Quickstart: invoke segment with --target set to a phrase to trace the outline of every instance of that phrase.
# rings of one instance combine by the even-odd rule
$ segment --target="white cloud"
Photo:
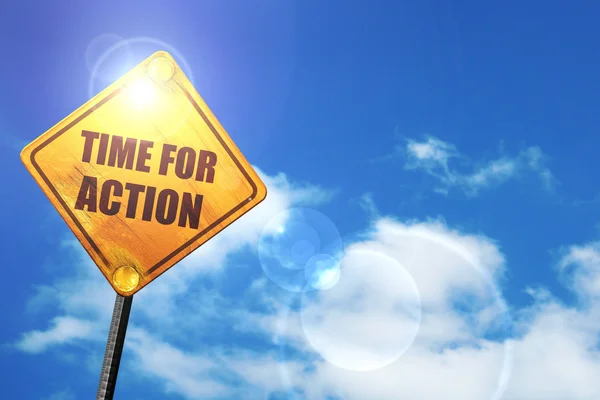
[[[28,353],[40,353],[53,346],[71,343],[79,339],[87,339],[99,336],[96,334],[98,326],[93,321],[82,320],[68,316],[62,316],[53,318],[51,323],[51,327],[46,330],[35,330],[25,333],[16,345],[21,350]]]
[[[134,355],[127,365],[136,373],[162,385],[166,393],[175,393],[188,399],[207,398],[230,398],[263,399],[268,393],[287,390],[285,386],[279,378],[282,367],[296,375],[303,373],[304,364],[296,362],[278,362],[271,354],[261,354],[255,351],[233,350],[217,348],[209,352],[184,351],[151,335],[143,329],[134,328],[129,331],[127,345]]]
[[[69,388],[68,388],[58,392],[57,392],[46,398],[44,399],[47,400],[76,400],[77,397],[75,395],[73,391]]]
[[[458,153],[455,146],[433,137],[428,137],[425,142],[419,142],[412,140],[408,140],[406,146],[409,153],[417,160],[419,160],[432,166],[439,164],[447,166],[449,160],[452,158],[458,157]]]
[[[301,399],[322,400],[332,395],[348,400],[371,399],[377,400],[428,399],[585,400],[600,398],[600,355],[597,349],[597,338],[600,333],[600,305],[596,282],[600,269],[600,245],[595,243],[567,248],[557,267],[565,281],[578,296],[579,303],[565,306],[545,288],[528,289],[534,300],[531,307],[515,310],[513,326],[497,284],[506,280],[506,261],[496,242],[483,235],[454,230],[438,220],[401,222],[392,218],[377,218],[371,228],[347,246],[338,284],[327,290],[296,295],[278,289],[264,277],[248,284],[246,291],[231,297],[219,291],[219,286],[208,289],[201,282],[218,282],[218,271],[229,267],[228,256],[255,243],[271,217],[303,200],[319,198],[317,188],[306,187],[296,192],[287,179],[264,177],[270,190],[270,201],[224,232],[217,248],[202,249],[182,267],[178,266],[136,296],[127,345],[133,357],[123,365],[168,392],[188,399],[229,397],[262,400],[273,392],[295,390]],[[61,290],[42,290],[42,298],[53,297],[60,317],[53,319],[50,330],[25,333],[18,346],[24,351],[41,352],[55,345],[66,345],[83,340],[95,340],[95,352],[102,352],[105,338],[97,339],[98,325],[107,328],[114,294],[91,264],[86,272],[52,286]],[[103,299],[84,299],[80,292],[93,293]],[[317,191],[314,196],[305,195],[307,189]],[[83,315],[92,315],[88,326]],[[201,263],[212,260],[210,269]]]
[[[517,311],[514,327],[518,335],[508,339],[505,334],[494,341],[486,336],[486,328],[497,334],[499,325],[506,323],[503,302],[489,286],[502,275],[504,261],[496,246],[486,237],[467,235],[451,230],[439,223],[419,223],[405,224],[388,219],[378,221],[368,239],[352,246],[388,254],[395,258],[414,278],[424,303],[422,323],[416,339],[408,351],[399,359],[383,368],[364,372],[349,371],[326,362],[315,362],[313,372],[288,372],[291,377],[290,386],[299,386],[306,390],[304,398],[317,400],[333,394],[349,400],[360,399],[505,399],[509,400],[550,399],[592,400],[600,397],[600,386],[596,378],[600,372],[600,354],[598,350],[598,338],[600,334],[600,302],[593,300],[596,292],[578,284],[571,287],[587,300],[573,306],[566,306],[545,289],[528,291],[534,296],[534,305]],[[384,308],[375,312],[355,305],[354,300],[367,305],[383,296],[389,299],[401,297],[405,293],[384,289],[390,285],[382,284],[378,292],[370,291],[371,297],[360,297],[361,284],[365,283],[365,276],[342,268],[342,280],[353,280],[354,285],[341,285],[330,290],[354,301],[332,302],[330,292],[326,291],[307,307],[323,307],[319,329],[329,336],[328,348],[315,347],[331,358],[331,352],[341,352],[336,360],[351,368],[358,358],[344,360],[343,356],[356,356],[356,344],[376,357],[394,352],[393,332],[399,318],[392,310]],[[600,252],[597,242],[588,245],[571,247],[559,263],[560,269],[576,283],[600,271]],[[315,332],[307,332],[300,321],[307,305],[301,310],[288,314],[288,322],[283,334],[302,351],[311,351],[302,341],[309,341]],[[457,289],[468,297],[472,312],[465,313],[452,305]],[[275,332],[277,319],[270,318],[271,330]],[[387,347],[387,352],[381,354],[378,349]]]
[[[597,319],[598,315],[592,316],[585,311],[568,308],[553,301],[548,304],[537,306],[530,313],[532,320],[524,322],[526,333],[521,339],[515,342],[514,357],[514,367],[510,384],[506,393],[508,399],[558,400],[569,399],[600,399],[600,387],[597,377],[600,372],[600,359],[597,347],[597,337],[600,332],[600,324],[593,322],[592,318]]]
[[[515,326],[518,336],[511,338],[488,339],[486,333],[498,333],[502,324],[507,322],[502,299],[496,296],[493,282],[503,278],[504,260],[494,243],[480,235],[470,235],[450,230],[439,222],[405,224],[385,218],[376,224],[369,238],[351,247],[384,253],[396,259],[413,276],[424,303],[422,323],[416,339],[408,351],[399,359],[383,368],[365,372],[349,371],[326,362],[315,362],[313,372],[287,371],[291,378],[290,386],[303,387],[306,399],[322,399],[329,395],[337,395],[345,399],[444,399],[448,398],[525,400],[530,399],[594,399],[600,397],[600,386],[595,378],[600,370],[600,355],[597,349],[597,338],[600,333],[600,308],[588,302],[569,307],[561,303],[546,290],[528,290],[535,298],[535,305],[517,312]],[[364,274],[342,269],[342,279],[354,281],[326,291],[299,311],[288,313],[287,322],[282,334],[301,351],[311,351],[310,339],[316,332],[307,332],[301,321],[303,313],[311,313],[310,307],[323,307],[317,332],[328,336],[327,346],[315,345],[325,356],[351,368],[358,361],[355,344],[375,357],[392,354],[396,349],[393,335],[400,318],[393,310],[382,308],[376,312],[360,305],[379,304],[382,296],[388,299],[401,298],[406,292],[390,290],[390,285],[384,283],[368,297],[360,297],[361,285],[368,284]],[[600,256],[597,244],[572,247],[559,264],[571,277],[589,276],[591,270],[598,272]],[[468,297],[472,311],[466,313],[453,306],[457,290]],[[260,323],[270,331],[281,331],[280,318],[264,317]],[[378,276],[378,282],[385,282],[390,275]],[[587,296],[588,288],[576,292]],[[387,346],[388,350],[382,354],[379,349]],[[336,298],[352,300],[338,302]],[[372,268],[373,274],[382,272]]]
[[[358,203],[361,208],[366,212],[368,217],[372,220],[380,218],[380,213],[376,205],[372,193],[367,193],[362,195]]]
[[[582,300],[600,300],[600,242],[594,242],[581,246],[571,246],[566,252],[559,265],[559,270],[563,277],[575,292],[579,294]]]
[[[165,387],[166,391],[181,394],[188,398],[202,398],[222,395],[229,392],[227,386],[214,380],[210,374],[218,368],[217,362],[206,356],[190,354],[179,349],[152,336],[142,329],[129,329],[127,345],[135,355],[135,360],[129,363],[130,367],[136,372],[147,376],[154,380],[160,378]]]
[[[485,337],[486,330],[493,329],[500,317],[506,317],[503,301],[494,290],[492,277],[502,277],[504,259],[490,239],[477,235],[466,235],[449,229],[439,222],[411,223],[406,224],[390,219],[379,219],[373,227],[368,237],[349,246],[341,271],[340,284],[315,296],[305,296],[302,309],[288,314],[289,324],[282,334],[291,338],[303,352],[312,348],[328,362],[315,362],[306,399],[323,399],[327,395],[338,395],[345,399],[432,399],[455,398],[466,399],[491,398],[510,365],[510,343],[496,342]],[[467,312],[458,307],[457,302],[468,297]],[[306,379],[301,375],[291,380],[301,382]],[[271,321],[274,327],[277,321],[274,317]],[[421,313],[420,325],[417,310]]]
[[[434,137],[429,136],[421,141],[407,138],[405,147],[400,151],[406,158],[405,168],[409,170],[422,170],[437,179],[437,185],[435,191],[446,194],[452,189],[458,189],[470,196],[475,196],[484,188],[496,186],[525,173],[532,173],[538,176],[546,189],[551,190],[555,184],[555,180],[550,170],[545,166],[546,158],[539,147],[528,147],[515,156],[504,156],[484,162],[474,163],[458,152],[455,146]]]

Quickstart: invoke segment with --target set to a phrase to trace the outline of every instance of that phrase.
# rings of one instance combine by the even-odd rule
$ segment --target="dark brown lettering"
[[[122,196],[123,192],[123,187],[121,183],[115,180],[106,180],[103,185],[100,197],[99,208],[102,213],[106,215],[115,215],[119,212],[121,204],[122,203],[114,201],[109,205],[111,190],[113,190],[112,194],[116,197]]]
[[[175,166],[175,174],[181,179],[189,179],[193,175],[195,166],[196,152],[192,148],[188,147],[182,147],[177,154],[177,158]]]
[[[168,165],[172,163],[174,161],[174,157],[171,156],[171,153],[175,151],[177,148],[176,146],[168,144],[164,144],[163,147],[160,164],[159,170],[159,174],[164,175],[166,175],[168,170]]]
[[[176,217],[179,197],[176,191],[169,189],[165,189],[160,192],[157,200],[155,217],[158,222],[164,225],[168,225],[173,223]]]
[[[127,190],[129,190],[129,196],[127,205],[126,218],[134,219],[136,216],[136,211],[140,193],[144,192],[146,186],[137,184],[130,183],[126,183],[125,188]]]
[[[147,221],[152,221],[152,214],[154,207],[154,202],[156,194],[156,188],[149,186],[146,189],[146,193],[143,212],[142,220]]]
[[[154,143],[150,141],[140,140],[139,152],[138,153],[136,165],[136,171],[143,172],[150,172],[150,167],[146,165],[146,161],[150,159],[151,155],[148,150],[153,147]]]
[[[100,137],[99,149],[98,151],[97,160],[97,164],[102,165],[106,164],[106,159],[108,146],[110,135],[106,134],[107,133],[102,133]]]
[[[82,155],[82,162],[90,162],[94,140],[95,140],[99,137],[99,133],[97,132],[82,130],[81,135],[85,138],[83,154]]]
[[[111,140],[109,156],[107,165],[112,166],[116,166],[120,168],[133,169],[134,159],[137,139],[131,138],[127,138],[123,143],[123,137],[113,135]]]
[[[94,177],[84,176],[82,182],[77,199],[75,205],[75,209],[82,210],[86,207],[88,212],[96,212],[97,200],[97,178]]]
[[[198,159],[198,163],[195,180],[198,181],[204,181],[208,183],[213,183],[214,179],[215,171],[215,166],[217,162],[217,155],[213,152],[205,150],[200,150]]]
[[[182,200],[181,209],[178,224],[178,226],[182,227],[186,227],[188,221],[191,228],[198,229],[200,218],[200,214],[202,206],[203,199],[203,195],[196,194],[195,199],[192,205],[192,193],[183,193]]]

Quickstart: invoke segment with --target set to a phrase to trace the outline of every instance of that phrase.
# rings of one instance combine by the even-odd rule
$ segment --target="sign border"
[[[146,271],[143,271],[143,276],[147,276],[153,273],[174,257],[184,251],[190,246],[253,200],[258,195],[258,189],[257,185],[235,155],[231,149],[192,95],[181,83],[177,82],[177,84],[183,91],[186,96],[220,143],[250,184],[252,189],[250,196],[201,231],[192,238],[184,243]],[[31,164],[35,169],[80,231],[91,247],[104,263],[105,267],[109,267],[110,263],[76,217],[65,201],[58,192],[44,173],[35,159],[36,154],[71,128],[117,95],[124,89],[120,86],[58,131],[31,150],[30,157]]]

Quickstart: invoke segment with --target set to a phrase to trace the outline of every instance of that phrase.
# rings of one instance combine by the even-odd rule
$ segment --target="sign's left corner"
[[[35,157],[35,149],[37,148],[36,141],[36,139],[28,144],[21,150],[20,155],[21,162],[24,164],[27,169],[31,171],[31,169],[33,162],[33,157]]]

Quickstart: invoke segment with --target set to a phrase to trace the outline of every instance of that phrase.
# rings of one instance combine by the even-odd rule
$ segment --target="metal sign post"
[[[125,297],[117,294],[116,297],[103,363],[101,373],[96,400],[112,400],[114,395],[121,358],[132,304],[133,296]]]

